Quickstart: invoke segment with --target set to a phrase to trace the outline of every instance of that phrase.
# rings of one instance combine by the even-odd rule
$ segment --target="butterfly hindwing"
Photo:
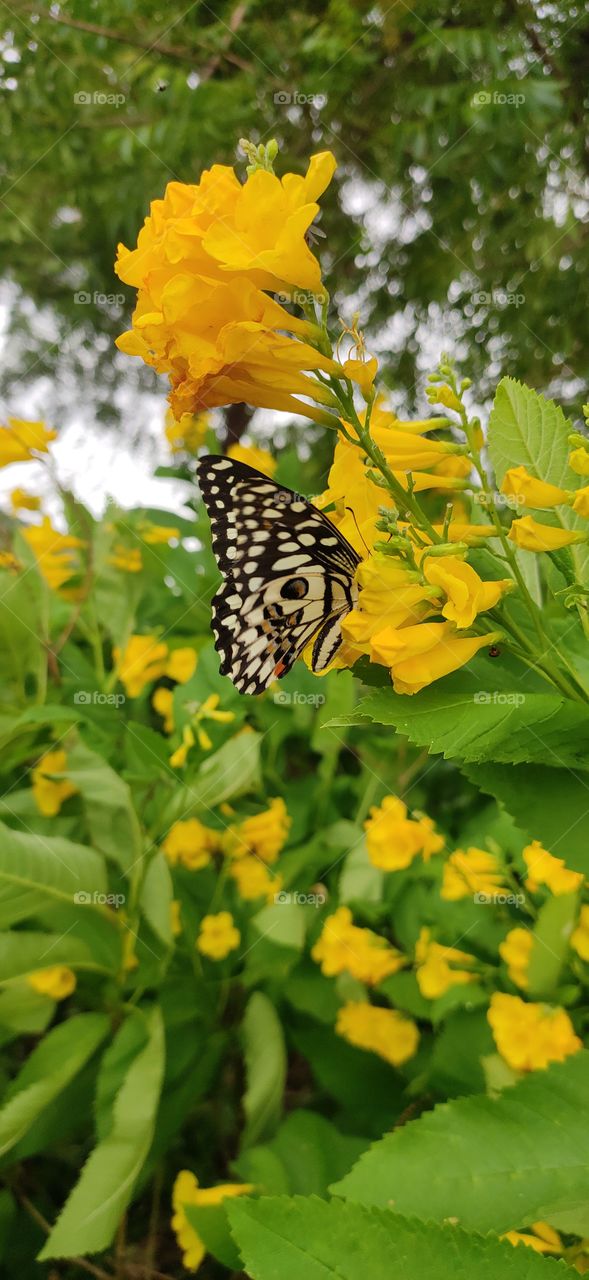
[[[198,463],[199,483],[211,522],[213,550],[224,580],[214,600],[212,623],[223,674],[228,674],[237,688],[246,693],[259,693],[289,669],[310,640],[314,638],[312,669],[321,670],[330,663],[341,643],[340,621],[356,602],[353,578],[360,557],[333,524],[304,498],[243,463],[210,454]]]

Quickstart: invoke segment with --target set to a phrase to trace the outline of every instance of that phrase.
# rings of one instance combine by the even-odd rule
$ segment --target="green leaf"
[[[410,698],[394,693],[392,689],[381,689],[359,703],[356,715],[362,719],[393,726],[417,745],[427,747],[431,753],[442,753],[446,759],[458,759],[468,762],[496,761],[513,763],[532,762],[557,766],[581,767],[589,762],[589,720],[583,708],[557,694],[514,691],[492,691],[478,687],[469,692],[463,688],[468,682],[463,674],[460,688],[452,681],[426,689]]]
[[[257,1191],[267,1194],[275,1194],[279,1190],[284,1193],[326,1196],[330,1183],[344,1176],[368,1145],[368,1140],[342,1133],[329,1121],[319,1114],[302,1109],[290,1113],[280,1126],[273,1139],[265,1145],[253,1146],[242,1152],[232,1167],[243,1181],[255,1185]]]
[[[227,1216],[226,1201],[215,1205],[203,1205],[185,1204],[184,1211],[189,1222],[195,1230],[207,1252],[233,1272],[241,1272],[241,1260],[239,1252],[231,1236]]]
[[[538,766],[486,764],[475,768],[463,768],[463,772],[481,790],[493,796],[503,804],[522,832],[522,844],[537,838],[553,854],[563,859],[570,868],[582,872],[589,879],[589,775],[582,772]]]
[[[549,897],[541,908],[533,933],[533,943],[528,965],[528,994],[532,1000],[553,998],[569,949],[571,933],[577,916],[579,899],[578,893],[568,893]]]
[[[102,860],[93,850],[60,837],[43,836],[32,833],[14,831],[0,822],[0,927],[4,927],[35,914],[53,902],[73,906],[80,889],[91,895],[106,892],[107,885],[106,871]]]
[[[67,1085],[92,1055],[109,1030],[109,1021],[106,1015],[87,1013],[73,1017],[50,1031],[31,1054],[16,1079],[9,1088],[6,1104],[0,1112],[0,1157],[18,1143],[44,1109]]]
[[[122,778],[114,771],[100,755],[92,751],[83,744],[79,743],[68,754],[68,764],[66,775],[75,784],[82,796],[94,847],[115,861],[124,872],[128,872],[142,855],[143,845],[140,824],[134,809],[129,788]]]
[[[451,1218],[470,1230],[503,1232],[541,1219],[551,1221],[556,1212],[567,1210],[579,1236],[589,1233],[589,1052],[582,1051],[545,1071],[534,1072],[495,1099],[482,1096],[464,1098],[439,1106],[376,1143],[343,1180],[331,1188],[334,1193],[365,1204],[393,1206],[396,1213],[442,1222]],[[427,1194],[424,1194],[424,1170],[427,1170]]]
[[[23,976],[37,969],[56,964],[65,964],[75,968],[101,969],[95,963],[89,947],[82,941],[69,935],[51,933],[23,932],[0,933],[0,978],[3,982]]]
[[[256,1200],[247,1198],[236,1200],[226,1210],[243,1258],[247,1273],[254,1280],[349,1280],[422,1280],[430,1275],[437,1280],[526,1280],[549,1280],[564,1276],[561,1263],[539,1257],[527,1248],[515,1248],[509,1243],[473,1235],[451,1226],[442,1227],[403,1218],[391,1212],[335,1201],[328,1203],[317,1198],[263,1198]]]
[[[224,743],[220,749],[209,756],[202,764],[197,775],[187,787],[179,787],[162,818],[162,829],[168,829],[175,821],[199,814],[208,813],[212,808],[225,801],[235,798],[252,790],[259,784],[260,772],[260,749],[261,737],[257,732],[249,731],[238,735]]]
[[[19,1036],[39,1034],[44,1031],[52,1017],[56,1002],[37,992],[26,983],[20,983],[0,990],[0,1045],[4,1045]]]
[[[571,427],[559,406],[516,380],[509,377],[502,379],[497,388],[488,428],[488,450],[499,485],[507,469],[523,465],[535,476],[561,487],[572,488],[575,478],[568,465],[568,437]]]
[[[98,1252],[110,1244],[122,1216],[131,1198],[134,1186],[147,1156],[152,1140],[164,1069],[164,1043],[163,1024],[160,1009],[155,1006],[146,1016],[149,1041],[135,1057],[114,1102],[111,1130],[92,1152],[49,1237],[39,1256],[39,1260]]]
[[[144,915],[151,927],[166,947],[171,947],[173,943],[171,923],[171,905],[173,897],[173,885],[169,866],[164,855],[159,851],[153,855],[149,864],[141,887],[140,904]]]
[[[282,1026],[273,1005],[266,995],[258,991],[250,997],[243,1020],[243,1034],[247,1084],[243,1100],[243,1107],[246,1119],[241,1145],[243,1149],[272,1136],[278,1125],[282,1110],[287,1061]]]

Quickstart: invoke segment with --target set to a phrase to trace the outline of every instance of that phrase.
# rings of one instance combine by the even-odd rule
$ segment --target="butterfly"
[[[311,670],[323,671],[334,658],[342,642],[341,621],[355,605],[358,593],[354,578],[360,557],[331,521],[302,496],[278,484],[250,466],[223,456],[207,455],[197,465],[200,488],[211,523],[213,551],[224,580],[213,601],[212,626],[222,674],[228,675],[239,691],[249,695],[262,693],[271,683],[288,671],[312,639]]]

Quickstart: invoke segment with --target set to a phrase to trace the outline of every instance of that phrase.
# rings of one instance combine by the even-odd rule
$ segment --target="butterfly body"
[[[221,456],[210,455],[199,460],[198,473],[202,494],[211,521],[213,550],[224,580],[213,602],[213,628],[222,673],[228,675],[241,693],[258,694],[287,672],[309,642],[313,640],[311,664],[314,671],[322,671],[331,662],[341,644],[341,619],[354,607],[357,597],[354,575],[361,558],[327,518],[300,495],[278,484],[249,466]]]

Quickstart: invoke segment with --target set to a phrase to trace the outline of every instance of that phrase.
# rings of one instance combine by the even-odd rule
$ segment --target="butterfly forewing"
[[[200,460],[197,468],[202,494],[211,521],[213,549],[224,581],[213,602],[213,626],[223,674],[228,674],[237,688],[246,693],[259,693],[288,670],[310,640],[314,638],[312,669],[321,671],[330,663],[341,643],[340,621],[354,605],[356,591],[353,580],[360,557],[333,524],[304,498],[244,464],[213,454]]]

